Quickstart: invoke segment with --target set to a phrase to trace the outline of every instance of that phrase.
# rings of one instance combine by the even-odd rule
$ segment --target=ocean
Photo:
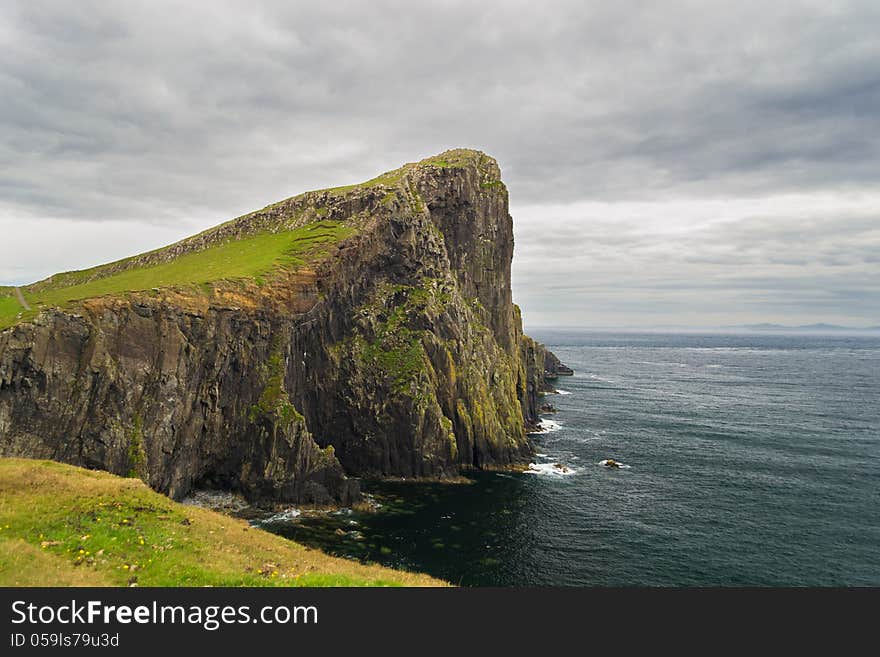
[[[535,436],[535,473],[476,473],[471,484],[365,482],[365,488],[381,507],[375,514],[345,510],[329,514],[256,520],[266,529],[340,556],[425,572],[464,586],[880,586],[880,336],[848,335],[614,333],[546,330],[531,332],[577,372],[556,381],[560,393],[545,397],[557,410],[544,418],[544,433]],[[612,470],[599,464],[610,457],[626,466]]]

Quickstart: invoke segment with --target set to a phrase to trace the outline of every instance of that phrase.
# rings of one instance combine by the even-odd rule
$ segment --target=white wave
[[[275,514],[263,520],[259,521],[260,524],[267,524],[290,521],[301,515],[301,511],[295,508],[289,508]]]
[[[568,476],[576,474],[577,470],[559,463],[529,463],[529,469],[523,472],[527,474],[561,476]]]
[[[599,440],[603,438],[607,435],[606,431],[601,429],[597,430],[587,428],[585,431],[586,435],[580,435],[579,438],[582,441],[592,441]]]
[[[543,419],[538,423],[539,429],[532,433],[537,434],[546,434],[554,432],[559,430],[562,428],[560,424],[552,420],[548,419]]]
[[[548,455],[546,454],[540,453],[536,453],[535,456],[541,458],[548,458]]]
[[[183,504],[202,507],[222,512],[234,512],[239,511],[248,507],[248,503],[240,494],[227,491],[202,489],[193,491],[182,501]]]
[[[568,395],[572,394],[571,392],[559,389],[555,389],[555,394],[562,395]]]
[[[587,373],[586,377],[594,381],[603,382],[601,383],[617,384],[619,381],[612,379],[603,377],[599,375],[591,373]]]
[[[617,467],[621,469],[630,469],[631,466],[622,463],[618,461],[614,461],[617,463]],[[598,465],[609,467],[613,468],[613,466],[609,466],[610,459],[606,459],[599,462],[598,461]]]

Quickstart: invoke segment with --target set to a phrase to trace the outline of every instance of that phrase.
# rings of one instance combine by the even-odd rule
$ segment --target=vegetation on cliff
[[[203,509],[176,503],[150,490],[143,482],[47,461],[0,459],[0,586],[292,586],[437,586],[445,583],[430,577],[331,557],[288,540],[248,526],[246,522]]]
[[[456,149],[382,174],[366,182],[304,193],[219,225],[180,242],[146,253],[88,269],[61,273],[24,287],[20,291],[28,309],[21,305],[12,287],[0,287],[0,330],[36,316],[40,310],[69,307],[77,301],[98,297],[167,288],[186,287],[188,292],[210,290],[209,284],[221,281],[255,281],[259,284],[279,270],[296,270],[326,256],[330,246],[338,244],[355,232],[355,226],[368,217],[352,217],[345,207],[350,199],[372,190],[381,194],[381,205],[387,210],[400,205],[402,199],[424,212],[423,201],[406,176],[419,169],[445,169],[470,167],[490,159],[482,153],[465,149]],[[481,182],[482,189],[507,193],[500,179],[490,178]]]
[[[509,285],[514,233],[498,162],[481,152],[461,149],[406,165],[362,184],[303,193],[224,223],[167,247],[90,269],[59,274],[21,289],[0,288],[0,330],[0,361],[0,455],[48,458],[124,475],[134,472],[153,488],[176,499],[201,486],[233,488],[252,498],[347,504],[357,495],[356,476],[455,477],[470,468],[515,467],[534,453],[525,431],[536,423],[542,360],[525,338]]]
[[[0,288],[0,329],[7,327],[13,324],[16,320],[22,316],[25,311],[13,294],[11,289],[7,288]]]
[[[322,220],[297,229],[262,233],[240,239],[232,239],[211,245],[200,251],[187,252],[163,261],[129,268],[121,268],[122,261],[85,270],[59,274],[23,289],[23,296],[32,308],[27,312],[13,296],[0,297],[0,329],[19,321],[31,318],[41,310],[52,307],[65,307],[76,301],[109,295],[174,287],[195,287],[219,281],[254,281],[261,283],[279,270],[294,271],[325,255],[329,246],[337,244],[352,233],[354,229],[339,222]]]

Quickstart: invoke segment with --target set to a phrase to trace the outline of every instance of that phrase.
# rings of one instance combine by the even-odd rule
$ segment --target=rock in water
[[[455,150],[394,171],[361,185],[301,194],[162,249],[86,271],[60,274],[23,289],[38,311],[0,332],[0,454],[45,458],[141,477],[155,489],[179,499],[196,486],[238,490],[250,497],[317,503],[349,503],[357,494],[356,476],[448,477],[470,468],[501,467],[525,461],[533,452],[524,430],[538,423],[538,394],[544,385],[545,348],[522,334],[519,310],[511,301],[510,279],[513,239],[507,192],[494,159],[474,150]],[[248,255],[241,261],[247,272],[222,269],[239,247]],[[285,246],[257,273],[255,259],[278,243]]]

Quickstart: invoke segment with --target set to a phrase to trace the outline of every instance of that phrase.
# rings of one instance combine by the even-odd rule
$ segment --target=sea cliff
[[[26,303],[0,332],[0,455],[44,458],[140,477],[154,489],[179,499],[196,486],[238,489],[250,497],[326,504],[351,502],[358,494],[357,476],[453,477],[470,468],[509,467],[525,461],[533,453],[526,431],[536,425],[546,357],[542,347],[523,334],[520,314],[511,297],[510,272],[514,243],[507,191],[495,159],[477,151],[455,150],[387,173],[364,184],[306,193],[228,222],[163,249],[88,270],[60,274],[22,289]]]

